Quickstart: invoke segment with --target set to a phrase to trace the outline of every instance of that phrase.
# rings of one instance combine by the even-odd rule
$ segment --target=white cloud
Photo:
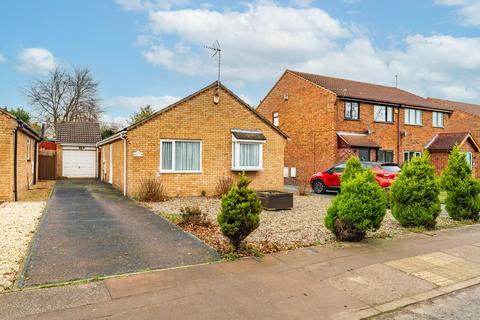
[[[6,62],[7,62],[7,60],[4,55],[3,56],[0,52],[0,64],[2,64]]]
[[[163,10],[148,10],[150,32],[147,41],[143,41],[143,56],[149,63],[166,68],[175,72],[190,75],[216,75],[216,59],[212,59],[211,53],[202,47],[218,38],[222,48],[222,79],[239,87],[246,83],[255,84],[273,82],[286,68],[389,85],[395,85],[395,75],[399,76],[400,87],[422,95],[464,100],[480,100],[480,80],[477,76],[480,72],[480,37],[455,37],[447,35],[412,35],[396,41],[395,49],[382,50],[375,46],[366,30],[361,26],[347,24],[331,16],[321,9],[310,7],[285,6],[272,2],[264,1],[246,5],[244,11],[231,9],[220,11],[207,7],[195,9]],[[465,0],[450,0],[450,4],[459,3]]]
[[[57,61],[53,54],[49,50],[42,48],[23,48],[19,53],[17,57],[18,61],[17,68],[20,72],[31,74],[44,74],[55,69],[58,65]]]
[[[138,111],[142,107],[149,105],[155,110],[159,110],[181,99],[176,97],[170,96],[117,96],[112,98],[105,100],[102,105],[109,110],[119,108],[128,109],[132,111]]]
[[[457,12],[460,17],[460,23],[462,24],[476,26],[480,26],[480,19],[479,21],[480,13],[480,1],[476,0],[436,0],[435,3],[439,5],[447,6],[456,8]]]

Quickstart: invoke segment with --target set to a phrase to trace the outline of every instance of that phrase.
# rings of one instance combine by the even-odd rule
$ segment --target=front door
[[[361,148],[359,149],[358,150],[358,154],[360,161],[370,161],[370,149],[366,148]]]

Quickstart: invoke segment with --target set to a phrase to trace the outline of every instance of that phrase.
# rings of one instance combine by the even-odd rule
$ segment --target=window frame
[[[361,120],[360,119],[360,102],[346,101],[344,103],[344,120],[355,121]],[[355,104],[357,108],[357,117],[355,118],[352,117],[352,105]],[[350,115],[351,116],[347,117],[347,104],[351,105],[350,106]]]
[[[251,140],[237,139],[232,133],[232,156],[231,171],[263,171],[263,145],[267,142],[264,140]],[[259,166],[244,167],[240,166],[240,144],[252,144],[259,145]]]
[[[410,156],[410,154],[413,154],[414,157],[421,157],[422,153],[418,151],[404,151],[403,154],[403,160],[404,164],[406,162],[410,162],[413,157]],[[405,159],[405,155],[408,154],[409,156],[408,155],[408,160]]]
[[[474,170],[473,169],[474,160],[473,157],[473,153],[470,151],[466,151],[464,152],[460,152],[464,154],[465,154],[467,164],[468,163],[470,167],[470,169]]]
[[[27,161],[31,161],[31,138],[29,137],[27,137]]]
[[[202,140],[188,139],[160,139],[160,155],[159,172],[162,173],[203,173],[202,168],[203,169],[202,165],[203,153],[203,145]],[[199,143],[200,147],[199,166],[199,170],[175,170],[176,161],[175,156],[176,152],[176,142],[190,142]],[[162,166],[163,159],[162,144],[165,142],[172,142],[172,169],[163,169]]]
[[[377,162],[393,163],[394,161],[394,151],[389,149],[380,149],[378,150],[377,151]],[[386,153],[391,153],[391,159],[393,160],[389,161],[383,160],[379,160],[379,157],[381,152]],[[385,155],[384,158],[385,160]]]
[[[394,111],[392,106],[382,105],[375,105],[373,106],[374,110],[373,114],[374,120],[373,118],[374,122],[379,123],[384,123],[393,124],[394,122]],[[375,109],[377,108],[384,108],[385,110],[385,120],[377,120],[376,118],[376,114]],[[391,110],[391,120],[388,120],[388,110]]]
[[[408,125],[417,126],[423,126],[423,110],[411,108],[405,108],[404,115],[404,124]],[[413,123],[410,122],[410,112],[414,112],[414,116],[415,122]],[[418,112],[420,115],[420,121],[418,124],[417,119]]]
[[[444,128],[444,113],[442,112],[437,111],[433,111],[432,114],[432,127],[437,128]],[[441,125],[438,125],[438,115],[441,115],[440,120],[441,118]]]
[[[273,112],[272,113],[272,123],[275,127],[279,127],[279,112],[277,111]]]

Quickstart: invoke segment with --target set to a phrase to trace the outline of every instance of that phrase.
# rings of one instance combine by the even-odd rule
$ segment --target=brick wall
[[[337,143],[335,132],[335,107],[336,95],[328,91],[300,78],[293,74],[287,72],[280,79],[261,103],[257,109],[267,119],[272,120],[273,112],[279,112],[279,127],[288,134],[290,138],[285,149],[285,166],[289,168],[296,167],[298,180],[305,180],[318,170],[323,170],[335,164]],[[288,99],[284,98],[288,93]]]
[[[119,190],[123,192],[124,180],[124,140],[118,140],[112,143],[112,155],[113,155],[112,159],[113,163],[112,168],[113,169],[112,176],[113,186]],[[109,163],[107,166],[108,167]]]
[[[0,201],[14,201],[14,153],[15,129],[17,126],[17,121],[8,116],[0,112],[0,153],[1,157],[0,164]],[[33,183],[34,178],[33,173],[33,168],[35,152],[35,140],[21,131],[18,131],[17,150],[17,185],[18,199],[22,200],[27,190]],[[27,140],[30,139],[30,160],[27,160]]]
[[[256,172],[247,172],[247,176],[253,179],[251,187],[255,189],[270,189],[283,190],[283,160],[284,148],[286,141],[280,134],[243,106],[233,97],[225,91],[220,91],[220,104],[213,104],[213,88],[198,95],[176,107],[127,132],[127,195],[136,196],[140,185],[145,178],[159,176],[165,186],[169,196],[179,196],[200,195],[203,190],[209,195],[215,194],[216,184],[221,177],[237,177],[237,173],[231,170],[232,164],[232,136],[230,131],[232,128],[262,131],[267,140],[263,147],[263,170]],[[159,173],[160,159],[160,139],[183,139],[202,140],[202,173]],[[123,141],[116,141],[113,148],[114,168],[113,178],[115,182],[115,175],[120,176],[123,172],[123,153],[115,150],[123,149]],[[104,145],[101,150],[105,153],[107,165],[101,171],[106,171],[108,179],[109,145]],[[143,153],[142,157],[133,157],[135,150]],[[114,186],[122,191],[121,184],[114,182]]]
[[[14,158],[13,160],[14,148],[14,129],[17,123],[10,117],[0,112],[0,153],[1,157],[0,164],[0,201],[9,201],[13,199],[13,166]]]
[[[446,167],[448,163],[448,152],[432,152],[430,155],[430,163],[435,167],[436,175],[440,175],[441,173]],[[460,150],[464,152],[472,152],[473,157],[473,163],[472,174],[478,178],[479,167],[478,160],[479,162],[478,154],[475,148],[469,140],[461,146]]]

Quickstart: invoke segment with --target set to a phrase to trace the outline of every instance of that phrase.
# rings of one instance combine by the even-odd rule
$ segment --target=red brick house
[[[443,104],[431,99],[427,99],[397,88],[294,71],[286,70],[259,105],[257,111],[267,118],[289,135],[290,139],[285,149],[285,160],[284,177],[296,177],[306,179],[319,170],[324,170],[339,162],[345,162],[353,154],[365,161],[392,161],[400,164],[421,153],[437,134],[449,132],[451,127],[454,131],[464,132],[450,124],[455,109],[447,103]],[[473,161],[477,162],[477,152],[473,156]],[[448,150],[441,151],[448,154]]]
[[[478,173],[478,162],[473,160],[480,151],[480,148],[472,136],[469,132],[459,132],[457,133],[440,133],[435,135],[431,141],[424,147],[430,152],[432,164],[436,167],[436,174],[440,174],[442,169],[446,167],[448,162],[448,155],[455,145],[459,147],[461,151],[465,153],[467,160],[471,167],[474,173]]]

